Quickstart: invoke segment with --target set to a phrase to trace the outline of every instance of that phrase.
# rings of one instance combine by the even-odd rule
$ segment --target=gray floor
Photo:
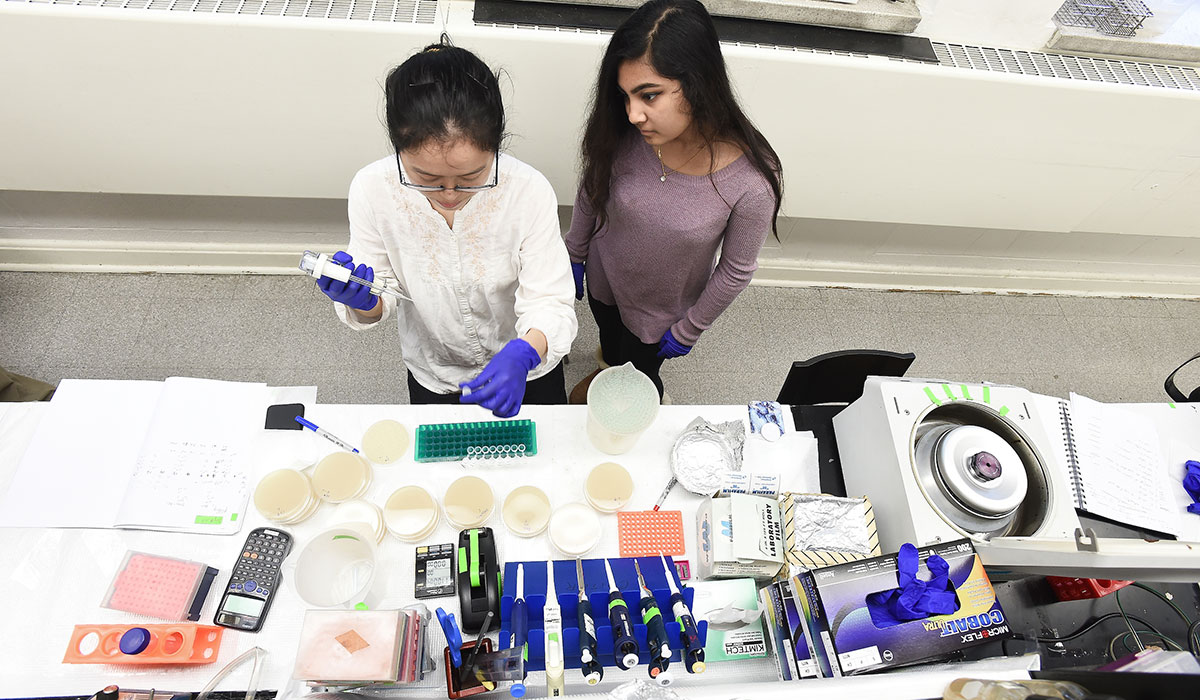
[[[1073,390],[1103,401],[1163,401],[1162,381],[1169,371],[1200,349],[1200,301],[972,295],[751,286],[686,357],[668,362],[662,375],[674,403],[742,403],[754,399],[775,398],[791,362],[841,348],[876,348],[917,353],[910,376],[1009,383],[1060,397]],[[182,375],[286,385],[316,384],[321,403],[406,403],[407,393],[394,325],[359,333],[342,326],[313,282],[302,276],[234,276],[17,273],[0,273],[0,367],[54,383],[64,378],[155,379]],[[596,328],[584,303],[577,306],[581,329],[567,369],[568,388],[595,368]]]

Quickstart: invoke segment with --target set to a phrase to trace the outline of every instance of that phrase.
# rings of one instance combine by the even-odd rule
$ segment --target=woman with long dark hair
[[[373,295],[365,285],[322,277],[317,284],[335,303],[336,314],[354,330],[372,327],[396,314],[411,403],[476,403],[501,417],[515,416],[523,403],[564,403],[566,396],[561,359],[566,355],[577,330],[565,249],[558,225],[556,195],[543,174],[501,151],[505,120],[497,76],[474,53],[451,45],[444,35],[441,42],[427,47],[390,72],[385,84],[387,128],[395,152],[360,169],[350,185],[348,209],[351,241],[333,260],[370,282],[377,276],[390,287],[403,289],[407,299]]]
[[[630,362],[653,379],[661,395],[664,391],[659,373],[663,360],[685,355],[749,283],[768,232],[774,229],[782,194],[782,169],[775,151],[744,114],[732,92],[715,28],[706,8],[697,0],[651,0],[637,9],[615,32],[603,57],[582,145],[583,174],[566,243],[572,263],[577,300],[583,298],[585,276],[589,304],[600,330],[600,366]],[[590,376],[572,391],[571,402],[584,400]]]

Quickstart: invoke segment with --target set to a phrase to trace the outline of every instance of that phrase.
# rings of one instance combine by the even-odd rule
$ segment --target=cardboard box
[[[699,549],[698,562],[698,575],[700,579],[748,577],[763,580],[770,579],[778,573],[784,562],[784,541],[779,503],[771,499],[741,494],[734,494],[726,498],[709,499],[698,509],[697,520]]]
[[[812,647],[807,637],[807,625],[802,613],[800,604],[790,581],[769,583],[759,594],[767,627],[768,637],[775,655],[777,674],[781,680],[795,680],[819,676],[818,664],[813,657]]]
[[[747,578],[693,582],[689,587],[695,591],[691,610],[696,618],[708,621],[705,655],[706,663],[764,657],[767,653],[767,643],[764,637],[762,617],[757,596],[757,586],[754,580]],[[733,619],[740,616],[741,624]]]
[[[952,614],[934,616],[881,628],[873,621],[865,600],[869,594],[894,589],[898,586],[896,558],[894,554],[828,567],[801,574],[793,580],[799,593],[808,597],[819,632],[834,671],[847,675],[899,666],[932,659],[963,649],[1010,635],[1011,630],[980,560],[968,539],[918,549],[921,564],[917,578],[928,580],[930,575],[924,561],[932,554],[941,555],[950,566],[949,577],[957,598],[958,610]]]

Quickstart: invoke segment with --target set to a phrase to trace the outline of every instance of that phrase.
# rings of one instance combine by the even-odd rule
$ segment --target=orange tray
[[[177,624],[117,625],[75,625],[63,662],[74,664],[209,664],[217,660],[223,630],[221,627],[181,623]],[[145,650],[137,654],[124,654],[120,648],[120,640],[125,633],[137,627],[147,630],[152,638]]]
[[[682,516],[681,511],[651,511],[622,511],[617,513],[619,533],[619,549],[621,558],[632,558],[664,555],[669,556],[683,556],[685,552],[685,543]]]

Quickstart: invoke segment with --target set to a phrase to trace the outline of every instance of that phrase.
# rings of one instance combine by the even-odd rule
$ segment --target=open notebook
[[[7,492],[0,499],[0,526],[122,528],[229,534],[239,531],[249,496],[247,466],[254,437],[260,431],[268,397],[266,385],[175,377],[162,381],[63,380],[59,386],[47,412],[38,425]]]
[[[1060,439],[1062,454],[1058,455],[1067,469],[1076,509],[1131,526],[1179,537],[1183,530],[1174,492],[1178,484],[1173,484],[1154,423],[1149,417],[1116,405],[1102,403],[1072,392],[1069,400],[1039,396],[1038,405],[1048,433]]]

